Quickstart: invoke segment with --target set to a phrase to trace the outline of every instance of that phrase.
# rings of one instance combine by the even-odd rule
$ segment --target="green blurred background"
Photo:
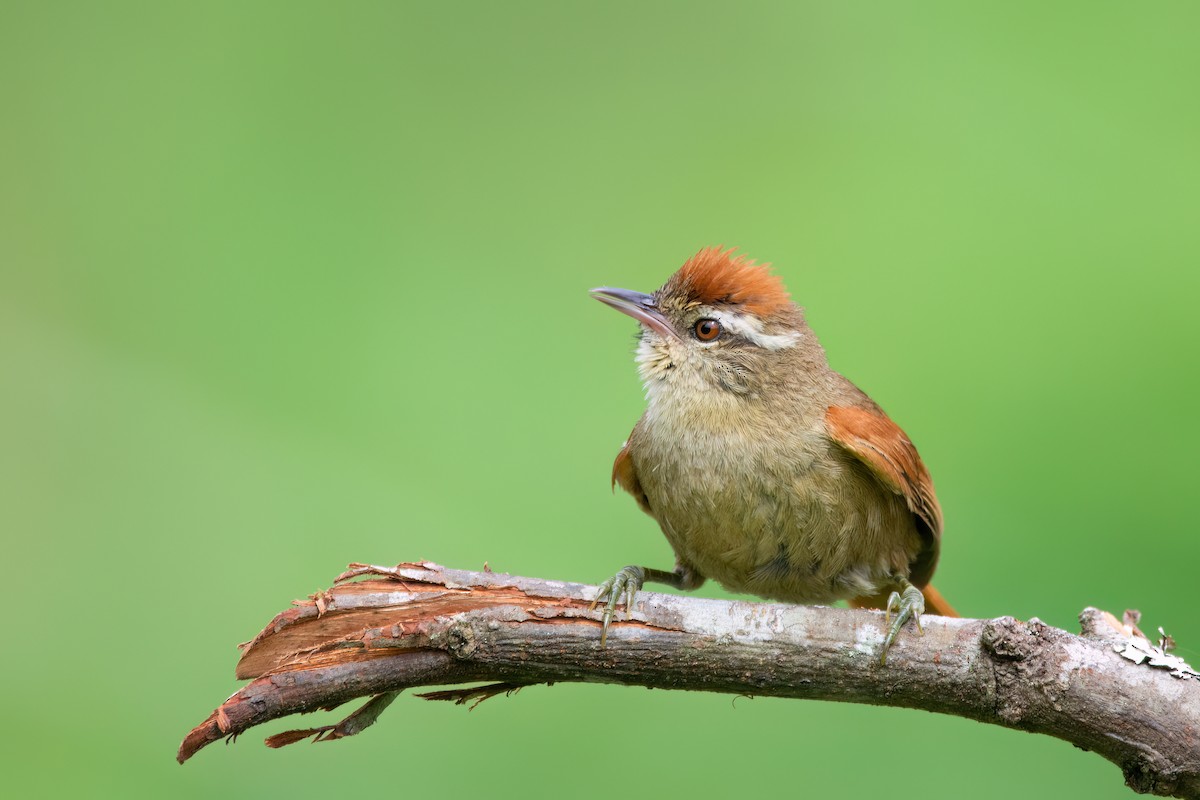
[[[1198,662],[1195,511],[1200,139],[1196,3],[865,3],[3,3],[0,8],[0,499],[7,615],[0,756],[6,788],[43,796],[305,796],[382,786],[511,797],[617,795],[870,793],[931,797],[1088,796],[1125,796],[1117,768],[1059,741],[907,710],[574,685],[532,689],[473,711],[401,698],[370,733],[344,743],[269,751],[259,742],[281,722],[176,766],[179,739],[235,688],[235,649],[290,600],[325,586],[346,562],[420,559],[594,583],[630,561],[669,567],[672,555],[654,524],[608,487],[611,460],[644,405],[631,358],[634,324],[586,297],[596,284],[652,289],[699,247],[724,242],[778,268],[840,368],[884,405],[917,442],[935,477],[948,522],[938,585],[967,616],[1031,615],[1071,629],[1084,605],[1142,608],[1149,631],[1162,624]]]

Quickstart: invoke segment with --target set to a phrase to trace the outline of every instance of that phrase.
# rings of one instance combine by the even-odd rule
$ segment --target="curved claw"
[[[920,617],[925,611],[924,597],[921,591],[905,580],[905,586],[902,593],[894,591],[890,595],[886,610],[885,623],[888,627],[888,632],[882,647],[880,659],[881,665],[886,665],[887,654],[905,623],[910,619],[914,620],[919,633],[923,635]],[[891,619],[894,612],[896,616],[894,620]]]
[[[643,586],[645,579],[645,571],[642,567],[631,565],[623,568],[599,586],[597,593],[588,610],[594,610],[597,604],[607,599],[602,618],[601,648],[605,647],[610,624],[615,614],[616,605],[623,595],[627,616],[632,614],[636,594]]]

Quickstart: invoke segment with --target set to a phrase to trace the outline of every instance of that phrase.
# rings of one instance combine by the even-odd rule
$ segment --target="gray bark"
[[[1081,614],[1082,636],[1032,620],[923,617],[924,636],[906,628],[882,665],[878,663],[885,619],[882,612],[714,600],[641,591],[631,618],[620,612],[603,649],[599,644],[599,611],[588,610],[596,587],[492,573],[451,570],[427,563],[390,568],[353,565],[336,586],[282,613],[243,651],[237,677],[252,680],[188,735],[178,752],[181,763],[209,743],[279,717],[371,696],[377,699],[338,725],[281,734],[267,741],[277,747],[311,735],[326,739],[351,735],[370,725],[400,689],[493,680],[496,686],[437,693],[431,699],[476,700],[534,683],[581,681],[780,697],[809,698],[918,708],[1061,738],[1116,762],[1135,791],[1200,799],[1200,682],[1185,664],[1153,646],[1133,627],[1090,607]]]

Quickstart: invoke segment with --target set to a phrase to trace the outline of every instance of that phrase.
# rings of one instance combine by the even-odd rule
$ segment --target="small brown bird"
[[[630,612],[638,589],[648,580],[690,591],[711,577],[730,590],[787,602],[826,603],[846,598],[855,607],[881,608],[895,614],[882,648],[882,662],[904,623],[926,612],[958,616],[930,583],[938,558],[943,519],[929,474],[909,438],[867,395],[828,365],[826,354],[777,275],[728,249],[702,249],[652,295],[616,288],[593,289],[593,297],[636,319],[642,327],[636,358],[649,405],[615,459],[612,477],[658,523],[678,558],[673,572],[628,565],[602,585],[593,606],[604,601],[602,645],[620,599]]]

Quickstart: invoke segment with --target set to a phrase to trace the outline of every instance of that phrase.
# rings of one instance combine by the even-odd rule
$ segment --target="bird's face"
[[[784,353],[795,347],[804,336],[799,309],[789,301],[780,281],[764,268],[714,248],[697,254],[653,294],[606,287],[592,290],[592,296],[637,320],[643,326],[637,353],[638,368],[651,399],[664,392],[720,392],[740,396],[754,395],[762,389]]]

